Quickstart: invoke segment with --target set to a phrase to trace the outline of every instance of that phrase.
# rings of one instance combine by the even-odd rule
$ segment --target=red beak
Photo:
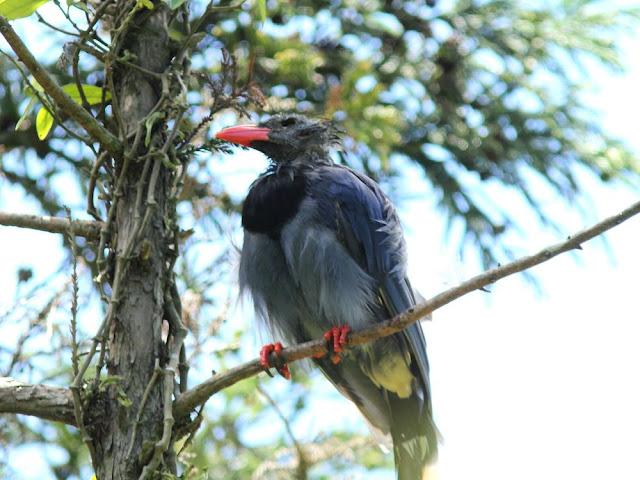
[[[270,130],[267,128],[259,127],[255,125],[239,125],[224,129],[216,134],[216,138],[245,146],[250,147],[252,142],[257,141],[268,141],[269,137],[268,135]]]

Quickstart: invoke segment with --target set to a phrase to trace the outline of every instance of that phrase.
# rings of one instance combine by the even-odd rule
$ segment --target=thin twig
[[[181,430],[175,431],[175,438],[179,439],[188,433],[187,439],[183,442],[182,446],[178,452],[177,455],[179,458],[185,450],[190,446],[203,420],[203,416],[204,404],[198,408],[195,418],[187,423],[185,427]]]
[[[96,187],[99,171],[105,160],[107,156],[107,152],[103,151],[98,155],[90,173],[87,196],[87,212],[97,220],[100,221],[101,219],[99,213],[95,207],[94,200],[94,192]]]
[[[301,443],[297,439],[294,434],[289,420],[283,413],[276,402],[258,382],[256,387],[259,393],[264,397],[274,410],[277,416],[280,418],[297,454],[298,459],[297,468],[297,478],[307,478],[308,463],[305,451]]]
[[[180,296],[174,278],[170,283],[168,297],[172,303],[174,309],[168,313],[171,317],[175,314],[178,321],[179,328],[185,328],[182,318],[182,308]],[[178,368],[179,372],[179,390],[180,394],[184,393],[188,387],[188,374],[190,366],[186,357],[186,351],[184,343],[180,351]],[[177,247],[178,249],[175,233],[174,235],[174,250],[177,255]],[[173,260],[167,269],[168,272],[173,272]],[[175,323],[177,321],[171,320]]]
[[[81,79],[79,70],[80,48],[75,44],[73,55],[72,64],[72,75],[77,89],[80,96],[81,102],[82,107],[91,115],[91,107],[87,99]]]
[[[147,385],[144,392],[136,415],[136,419],[132,428],[132,429],[129,447],[127,451],[127,457],[130,458],[135,442],[138,427],[141,420],[144,408],[152,390],[159,377],[163,370],[160,368],[158,360],[156,358],[156,365],[153,372],[152,376]]]
[[[73,32],[65,30],[52,24],[47,21],[36,11],[35,14],[38,19],[38,21],[46,26],[51,29],[58,32],[68,36],[78,37],[80,36],[77,32]]]
[[[171,297],[168,293],[165,297],[165,308],[167,312],[167,318],[171,327],[172,337],[168,366],[163,370],[165,375],[163,389],[163,430],[161,438],[155,445],[153,455],[149,462],[145,465],[138,480],[145,480],[151,477],[160,463],[164,454],[169,448],[171,442],[173,427],[175,421],[173,411],[173,407],[172,398],[174,390],[175,376],[178,368],[180,351],[187,333],[187,329],[182,324],[181,320],[174,307]]]
[[[72,358],[72,370],[74,377],[78,374],[79,368],[79,360],[77,334],[78,291],[79,292],[77,268],[78,264],[78,253],[74,235],[71,233],[73,226],[73,222],[70,209],[65,207],[68,219],[71,225],[67,235],[71,250],[72,256],[72,271],[71,278],[72,288],[71,311],[70,327]]]
[[[193,36],[199,32],[200,32],[206,21],[212,21],[208,16],[214,13],[219,13],[232,11],[241,8],[246,1],[247,0],[242,0],[226,6],[215,5],[210,2],[206,9],[194,24],[195,25],[189,27],[190,30],[179,49],[174,59],[174,63],[180,63],[193,45]]]
[[[75,238],[71,232],[74,224],[71,217],[70,209],[65,208],[67,214],[70,227],[67,231],[68,240],[71,246],[73,262],[72,281],[72,286],[71,325],[72,367],[74,378],[78,377],[79,367],[79,360],[77,340],[77,298],[78,292],[77,269],[77,248],[75,242]],[[81,393],[81,386],[74,384],[69,387],[72,393],[75,420],[83,441],[89,449],[92,460],[94,457],[94,452],[92,443],[84,422],[84,411]]]
[[[10,376],[16,365],[22,362],[24,344],[31,338],[34,333],[34,330],[42,324],[47,318],[50,313],[58,303],[61,297],[67,289],[69,285],[65,284],[62,288],[60,288],[40,310],[36,316],[30,320],[26,331],[17,338],[10,362],[6,369],[0,373],[0,376]],[[32,298],[32,294],[28,294],[23,297],[26,298]],[[37,289],[32,289],[31,292],[35,291]]]

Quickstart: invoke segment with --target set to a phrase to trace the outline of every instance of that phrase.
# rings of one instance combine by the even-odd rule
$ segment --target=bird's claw
[[[327,346],[331,353],[331,361],[335,364],[340,363],[341,359],[340,353],[343,352],[348,342],[348,335],[351,329],[348,325],[342,325],[344,326],[334,327],[324,333],[323,337],[327,343]],[[318,358],[324,356],[324,353],[315,357]]]
[[[262,347],[260,351],[260,364],[270,376],[274,376],[270,373],[270,368],[274,367],[281,376],[288,380],[292,377],[287,363],[282,361],[280,357],[283,347],[279,341],[273,344],[267,344]],[[274,365],[271,364],[270,357],[271,353],[275,353],[276,361]]]

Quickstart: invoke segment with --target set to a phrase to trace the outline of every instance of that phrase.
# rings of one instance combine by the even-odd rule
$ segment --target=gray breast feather
[[[374,306],[376,302],[375,281],[353,259],[336,237],[336,233],[313,219],[317,214],[317,205],[313,199],[305,199],[296,217],[283,228],[279,242],[265,235],[246,232],[240,262],[239,278],[241,290],[251,294],[258,317],[288,340],[299,341],[321,336],[328,328],[347,323],[354,329],[361,328],[375,321]]]
[[[310,334],[316,335],[332,326],[348,323],[354,328],[361,328],[371,323],[375,318],[372,309],[375,303],[375,281],[356,262],[338,239],[334,231],[316,221],[318,204],[313,199],[308,198],[303,201],[297,216],[282,229],[281,244],[292,278],[302,293],[305,303],[309,308],[313,317],[313,325],[305,325]]]
[[[279,243],[263,234],[255,234],[245,231],[239,269],[239,283],[241,295],[247,293],[251,296],[257,317],[267,329],[273,338],[281,338],[291,343],[295,343],[306,340],[302,335],[300,317],[304,314],[305,306],[300,302],[298,289],[294,283]]]

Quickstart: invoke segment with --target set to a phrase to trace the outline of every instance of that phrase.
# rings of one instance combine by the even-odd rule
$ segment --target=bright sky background
[[[491,287],[491,293],[473,293],[435,313],[433,322],[425,325],[432,371],[435,416],[443,436],[439,466],[440,480],[617,479],[640,479],[640,381],[640,315],[638,307],[640,218],[635,218],[609,232],[606,245],[601,239],[584,244],[581,252],[561,256],[533,270],[542,289],[540,293],[520,277],[512,276]],[[409,247],[410,273],[414,284],[426,298],[467,278],[481,270],[471,253],[460,259],[456,244],[444,236],[444,221],[436,209],[433,191],[426,192],[419,173],[410,174],[399,197],[408,197],[399,205]],[[497,187],[490,191],[521,219],[521,232],[507,236],[508,245],[529,254],[637,201],[639,189],[620,184],[604,188],[589,174],[579,174],[590,201],[579,200],[588,209],[587,217],[560,203],[554,195],[540,188],[540,194],[563,228],[562,236],[542,227],[517,196]],[[624,42],[629,71],[624,76],[592,72],[593,88],[585,101],[602,111],[602,121],[607,131],[624,139],[640,153],[637,116],[640,109],[640,66],[635,60],[640,49],[640,34]],[[22,265],[36,265],[39,278],[57,267],[62,256],[56,235],[2,228],[0,239],[0,311],[14,303],[16,270]],[[33,450],[16,450],[8,460],[28,479],[43,479],[43,458],[33,457]],[[25,203],[21,195],[0,189],[0,210],[36,213],[33,203]],[[245,192],[254,174],[265,167],[259,158],[247,157],[247,170],[233,187]],[[345,416],[358,414],[347,402],[335,398],[318,406],[335,414],[338,405]],[[295,425],[297,431],[308,434],[308,428],[323,429],[319,419]],[[353,421],[340,416],[334,421]],[[413,198],[420,191],[423,199]]]

